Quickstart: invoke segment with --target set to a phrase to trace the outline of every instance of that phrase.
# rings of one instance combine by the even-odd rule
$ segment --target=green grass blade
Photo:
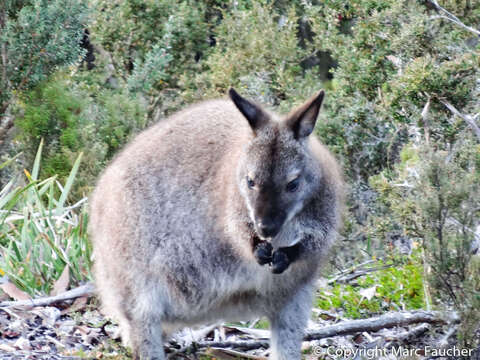
[[[11,158],[0,164],[0,170],[7,166],[12,162],[23,153],[18,153],[18,154]]]
[[[37,184],[36,182],[33,182],[22,188],[17,188],[6,195],[0,199],[0,209],[5,211],[0,217],[0,225],[2,225],[4,221],[11,211],[15,205],[19,203],[20,198],[24,192],[28,191],[29,189]]]
[[[12,179],[6,184],[0,192],[0,201],[6,196],[8,195],[11,187],[13,186],[14,180]],[[1,210],[1,205],[0,208]]]
[[[78,171],[83,154],[84,153],[80,153],[73,166],[65,185],[62,191],[58,204],[57,211],[57,215],[59,215],[63,212],[63,208],[75,179],[76,175]]]
[[[37,180],[38,178],[40,167],[41,156],[43,147],[43,138],[42,138],[39,146],[37,152],[34,162],[34,163],[31,176],[33,180]]]

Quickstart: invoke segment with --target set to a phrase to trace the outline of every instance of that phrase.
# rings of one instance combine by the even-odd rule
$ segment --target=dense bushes
[[[84,160],[80,169],[73,194],[75,199],[87,195],[94,186],[96,177],[107,162],[132,134],[136,133],[146,126],[145,106],[134,98],[122,92],[106,89],[99,90],[95,95],[86,85],[75,81],[83,81],[74,77],[70,79],[65,73],[60,73],[55,77],[23,95],[17,106],[18,115],[16,121],[18,132],[17,138],[20,143],[18,149],[27,153],[27,161],[31,162],[41,139],[45,141],[44,154],[40,176],[44,178],[57,175],[64,181],[80,152],[84,153]]]
[[[211,25],[205,22],[206,5],[201,2],[168,0],[160,1],[119,0],[111,1],[98,0],[93,2],[96,16],[92,25],[93,38],[107,50],[112,56],[117,72],[126,79],[135,67],[135,62],[146,60],[148,52],[152,50],[157,46],[164,47],[175,60],[167,70],[173,76],[187,69],[195,62],[195,58],[201,56],[208,46],[208,29]]]
[[[395,162],[403,144],[409,141],[408,132],[422,121],[421,113],[428,100],[433,98],[429,116],[432,120],[417,130],[430,132],[443,144],[452,140],[447,138],[451,133],[448,119],[452,114],[438,100],[447,99],[456,106],[470,110],[478,101],[478,89],[476,83],[480,68],[478,46],[468,47],[468,41],[474,36],[460,27],[434,16],[436,12],[420,2],[414,1],[361,1],[351,2],[347,10],[341,3],[333,1],[317,7],[311,7],[308,11],[314,32],[322,35],[314,38],[314,47],[331,51],[339,66],[334,73],[334,89],[328,110],[328,116],[343,127],[340,153],[344,153],[348,172],[354,179],[365,179]],[[321,134],[326,142],[339,147],[339,130],[336,126],[331,130],[327,127]],[[465,13],[471,16],[480,14],[480,6],[473,7],[465,6]],[[330,140],[330,133],[333,129],[334,142]]]
[[[272,105],[278,105],[278,100],[286,97],[287,89],[291,88],[296,79],[301,79],[302,71],[300,63],[307,53],[298,46],[297,29],[298,19],[292,8],[280,23],[276,16],[272,16],[274,12],[271,6],[254,2],[250,9],[240,11],[236,10],[223,14],[222,22],[215,29],[216,46],[204,63],[206,69],[197,78],[194,84],[201,97],[218,96],[225,93],[231,85],[244,89],[255,97],[263,100]]]
[[[2,55],[0,59],[1,80],[0,87],[0,121],[5,116],[15,91],[23,91],[32,87],[44,80],[58,67],[75,63],[84,52],[79,46],[87,19],[87,7],[85,1],[59,0],[50,1],[44,0],[18,1],[7,0],[0,3],[0,39]]]
[[[427,279],[430,283],[431,300],[436,307],[446,303],[453,305],[463,313],[462,334],[465,345],[473,346],[474,330],[478,326],[480,319],[476,310],[480,304],[480,282],[478,276],[480,269],[478,255],[480,247],[480,237],[478,233],[478,223],[480,208],[480,199],[476,195],[480,190],[480,146],[468,136],[455,144],[455,148],[450,151],[439,150],[435,151],[428,147],[416,147],[410,144],[402,151],[401,160],[392,173],[386,172],[371,178],[371,182],[380,195],[379,199],[386,207],[384,214],[389,215],[388,228],[400,225],[404,235],[420,242],[423,248]]]

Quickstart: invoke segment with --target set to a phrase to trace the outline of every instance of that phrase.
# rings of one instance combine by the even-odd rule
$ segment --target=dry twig
[[[245,353],[227,349],[222,349],[212,348],[207,351],[206,352],[207,355],[218,357],[220,359],[230,360],[231,359],[233,360],[241,358],[245,359],[262,360],[267,360],[267,358],[263,356],[258,356]]]
[[[440,99],[439,99],[441,103],[445,105],[454,115],[458,116],[464,120],[472,129],[479,140],[480,140],[480,129],[478,125],[476,123],[476,119],[480,116],[480,112],[474,116],[469,115],[467,114],[463,114],[455,108],[452,104],[447,101]]]
[[[429,330],[430,330],[431,326],[432,325],[424,323],[412,328],[414,329],[407,330],[401,333],[394,336],[388,336],[388,340],[398,342],[407,342],[413,339],[416,339]],[[384,347],[387,347],[391,344],[389,343]]]
[[[328,280],[327,284],[331,285],[335,283],[348,283],[353,280],[357,278],[365,275],[369,273],[385,269],[394,266],[392,265],[387,265],[367,267],[363,267],[373,262],[373,259],[368,261],[350,268],[341,272],[332,278]]]
[[[56,296],[46,297],[28,300],[14,301],[5,301],[0,303],[0,307],[10,307],[29,306],[33,307],[38,306],[48,306],[53,304],[59,302],[85,296],[90,296],[94,294],[94,286],[91,282],[86,284],[78,287],[57,295]]]
[[[446,15],[444,16],[440,16],[440,18],[443,18],[452,22],[479,36],[480,36],[480,31],[472,27],[466,25],[462,22],[461,22],[459,18],[442,7],[440,6],[436,0],[430,0],[429,2],[438,10],[444,13]]]

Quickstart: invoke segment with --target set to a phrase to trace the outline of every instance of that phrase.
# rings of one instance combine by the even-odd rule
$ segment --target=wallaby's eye
[[[296,178],[288,183],[286,187],[286,190],[289,192],[294,192],[298,189],[299,183],[299,177]]]
[[[247,184],[250,189],[252,189],[255,185],[255,183],[251,178],[247,177]]]

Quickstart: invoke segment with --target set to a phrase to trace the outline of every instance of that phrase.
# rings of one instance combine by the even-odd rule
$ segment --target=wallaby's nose
[[[263,237],[273,237],[278,233],[279,229],[279,227],[277,223],[273,220],[263,220],[258,223],[258,225],[259,235]]]

